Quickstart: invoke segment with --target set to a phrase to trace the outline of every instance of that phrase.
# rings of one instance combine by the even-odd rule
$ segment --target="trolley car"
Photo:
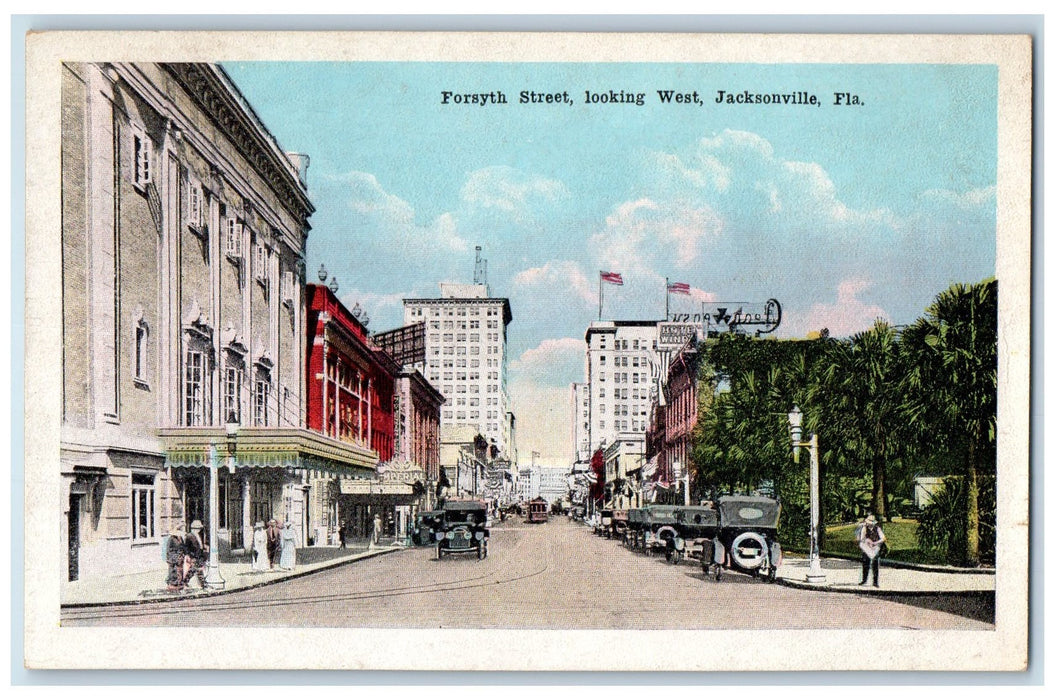
[[[527,504],[527,511],[526,522],[531,523],[543,523],[548,521],[548,502],[544,499],[539,497],[531,500]]]

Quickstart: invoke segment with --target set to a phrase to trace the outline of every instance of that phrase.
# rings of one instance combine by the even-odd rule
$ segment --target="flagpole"
[[[669,321],[669,278],[665,278],[665,291],[666,307],[664,321]]]
[[[599,299],[598,320],[600,321],[602,317],[603,293],[603,279],[602,274],[599,270]]]

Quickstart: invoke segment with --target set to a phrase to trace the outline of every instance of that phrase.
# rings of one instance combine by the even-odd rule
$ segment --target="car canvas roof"
[[[444,506],[444,510],[485,510],[486,506],[483,502],[477,501],[447,501]]]

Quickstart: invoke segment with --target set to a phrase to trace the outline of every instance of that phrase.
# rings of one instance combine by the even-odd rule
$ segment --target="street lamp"
[[[815,432],[811,435],[808,441],[802,441],[802,412],[796,404],[787,415],[791,441],[795,463],[798,463],[800,448],[806,448],[810,454],[810,529],[809,534],[810,540],[809,563],[806,579],[808,583],[824,584],[827,579],[820,566],[819,541],[819,456],[818,438]]]
[[[210,459],[209,466],[210,474],[209,497],[209,558],[205,574],[205,587],[212,589],[225,589],[225,581],[220,574],[219,565],[219,550],[217,534],[217,527],[219,516],[218,482],[219,470],[219,457],[216,444],[211,444],[210,449]],[[228,469],[233,472],[234,446],[237,430],[239,426],[233,414],[229,414],[226,425]]]

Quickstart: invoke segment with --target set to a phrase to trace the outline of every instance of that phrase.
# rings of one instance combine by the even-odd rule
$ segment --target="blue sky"
[[[837,337],[864,330],[879,316],[897,324],[913,322],[935,295],[953,282],[975,282],[995,273],[996,67],[981,65],[508,64],[371,62],[367,63],[229,63],[225,68],[284,149],[310,155],[309,194],[316,207],[306,256],[311,276],[322,261],[340,282],[341,299],[367,308],[373,331],[401,326],[403,297],[437,295],[440,281],[472,281],[474,245],[483,245],[493,295],[509,297],[514,319],[509,328],[510,392],[517,416],[519,453],[542,452],[544,462],[567,463],[571,455],[570,382],[583,380],[584,328],[597,317],[598,270],[622,272],[626,285],[605,288],[604,318],[659,319],[664,311],[663,278],[692,284],[692,297],[672,297],[672,311],[698,310],[702,301],[780,299],[785,315],[778,335],[797,336],[826,326]],[[816,95],[821,106],[716,105],[716,91],[761,93],[803,91]],[[459,93],[504,91],[508,105],[442,105],[444,89]],[[644,93],[644,105],[585,104],[585,91]],[[519,105],[519,91],[568,92],[574,104]],[[660,104],[657,90],[698,91],[702,104]],[[836,91],[858,94],[862,106],[833,106]]]

